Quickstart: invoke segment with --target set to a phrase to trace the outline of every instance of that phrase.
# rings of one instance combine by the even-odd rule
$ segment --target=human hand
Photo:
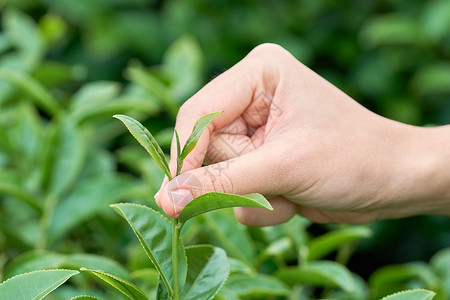
[[[435,139],[429,129],[410,126],[386,119],[367,110],[328,82],[299,62],[285,50],[275,45],[266,44],[257,47],[239,63],[209,83],[181,107],[177,118],[176,127],[183,145],[197,119],[207,113],[223,111],[210,125],[201,138],[197,146],[185,160],[181,175],[169,182],[165,179],[155,199],[168,216],[176,217],[184,206],[194,197],[213,191],[240,194],[256,192],[264,194],[274,207],[273,211],[255,208],[235,208],[236,217],[242,223],[249,225],[270,225],[288,221],[296,212],[316,222],[355,223],[365,223],[377,219],[402,217],[417,214],[433,213],[443,207],[448,211],[448,195],[436,197],[432,206],[423,200],[429,197],[431,190],[444,192],[446,183],[444,179],[435,182],[425,189],[421,183],[429,177],[436,164],[436,156],[423,154],[430,153],[422,144],[426,140],[429,148]],[[170,164],[173,171],[176,163],[173,158]],[[172,157],[176,157],[176,148],[172,147]],[[204,159],[210,164],[202,167]]]

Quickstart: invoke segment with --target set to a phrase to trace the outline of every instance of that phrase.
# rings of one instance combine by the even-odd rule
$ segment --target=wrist
[[[432,127],[424,128],[408,126],[407,144],[409,149],[403,149],[407,152],[403,155],[405,164],[403,170],[406,189],[402,200],[405,213],[408,215],[426,214],[424,215],[445,215],[450,216],[450,126]]]

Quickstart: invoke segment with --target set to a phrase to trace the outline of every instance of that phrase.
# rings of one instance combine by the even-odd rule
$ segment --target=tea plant
[[[157,292],[157,299],[211,299],[217,292],[228,277],[229,268],[225,252],[222,249],[204,245],[184,248],[180,239],[180,232],[186,222],[191,218],[204,213],[222,208],[241,206],[264,207],[262,208],[273,209],[261,194],[252,194],[243,196],[214,192],[204,194],[195,198],[183,208],[178,218],[173,219],[171,233],[169,222],[157,212],[149,208],[132,204],[116,204],[111,206],[129,222],[148,256],[157,269],[161,280]],[[172,179],[168,163],[162,150],[150,132],[137,121],[127,116],[121,115],[114,116],[122,121],[133,135],[152,157],[170,180]],[[175,129],[177,152],[177,161],[176,175],[179,175],[185,158],[195,147],[202,133],[210,123],[219,113],[213,113],[201,117],[196,123],[182,150],[179,138]],[[148,227],[152,228],[150,233]]]
[[[228,277],[230,269],[226,254],[222,249],[206,245],[184,247],[180,239],[180,231],[188,220],[198,215],[222,208],[241,206],[262,207],[268,209],[272,209],[268,201],[260,194],[252,194],[244,196],[220,193],[207,193],[192,200],[180,213],[179,217],[172,220],[172,224],[160,213],[148,207],[135,204],[117,204],[111,205],[119,214],[127,220],[140,242],[145,252],[158,271],[160,280],[157,290],[157,299],[211,299],[221,287]],[[30,294],[37,293],[34,297],[41,298],[79,271],[53,270],[51,271],[39,271],[30,273],[13,278],[0,285],[0,295],[13,295],[17,293],[19,278],[24,281],[34,282],[39,279],[39,284],[33,285],[43,288],[27,290]],[[149,153],[171,181],[172,177],[165,156],[157,142],[147,129],[142,126],[139,122],[127,116],[121,115],[116,115],[127,127],[133,135]],[[218,113],[213,113],[200,118],[195,125],[182,151],[176,131],[175,133],[177,140],[177,175],[179,174],[184,159],[194,148],[204,130]],[[113,286],[130,299],[147,299],[146,295],[135,285],[120,277],[103,271],[81,268],[81,271],[89,272]],[[48,288],[41,278],[45,278],[50,283],[56,279]]]
[[[67,1],[50,9],[41,1],[34,2],[32,11],[48,12],[37,21],[14,8],[16,1],[7,1],[7,6],[1,4],[0,61],[0,282],[0,299],[46,299],[50,300],[75,299],[155,299],[157,294],[174,288],[173,261],[160,266],[173,277],[167,286],[140,243],[135,243],[133,233],[108,206],[123,200],[148,205],[149,209],[135,204],[118,204],[113,208],[123,217],[122,210],[140,209],[149,215],[145,222],[154,219],[170,238],[162,244],[172,256],[173,223],[154,211],[160,211],[152,199],[164,174],[138,145],[127,144],[128,135],[121,135],[125,128],[110,116],[118,113],[130,115],[148,124],[162,148],[168,148],[173,136],[172,123],[181,102],[198,90],[206,76],[201,72],[207,64],[232,52],[234,57],[228,57],[228,67],[244,54],[239,51],[222,51],[223,55],[203,56],[199,45],[192,36],[183,36],[175,41],[163,55],[161,66],[145,67],[133,59],[124,71],[114,63],[96,62],[103,68],[95,68],[89,61],[96,59],[88,51],[75,58],[60,49],[67,36],[77,35],[84,30],[66,30],[75,20],[68,21],[63,17],[77,13],[84,26],[94,26],[83,13],[92,14],[93,10],[76,10],[79,1]],[[213,299],[333,299],[374,300],[405,289],[420,289],[393,295],[385,299],[429,299],[436,293],[434,300],[445,300],[450,298],[450,248],[435,254],[428,263],[416,262],[381,267],[365,281],[346,266],[358,242],[374,234],[370,248],[381,243],[393,249],[385,233],[391,231],[393,225],[385,226],[380,232],[380,224],[365,226],[327,226],[325,234],[315,237],[308,221],[297,216],[285,224],[261,228],[244,226],[236,222],[231,209],[221,209],[199,215],[186,221],[178,233],[178,293],[182,300],[189,281],[198,287],[198,280],[192,279],[195,251],[203,252],[209,265],[226,257],[230,265],[221,263],[215,273],[230,273]],[[446,80],[433,81],[428,78],[446,76],[445,68],[437,64],[438,75],[421,60],[409,59],[408,63],[415,60],[417,71],[414,84],[421,93],[432,95],[449,89]],[[397,232],[426,232],[427,242],[413,250],[427,249],[425,245],[443,248],[448,245],[445,222],[437,220],[440,227],[410,227],[412,221]],[[389,116],[403,116],[405,121],[413,122],[414,110],[404,101],[405,89],[399,88],[394,102],[378,103],[388,112],[392,106],[398,110]],[[350,65],[359,66],[358,79],[362,87],[377,89],[380,85],[362,86],[371,67],[379,68],[384,65],[370,62],[386,60],[391,52],[372,53],[376,58]],[[162,33],[167,42],[155,43],[153,38],[148,41],[162,50],[143,49],[144,61],[158,60],[165,44],[179,36],[178,32],[172,36]],[[92,81],[106,74],[116,80],[125,75],[126,82]],[[128,18],[125,23],[127,30],[118,30],[131,39],[129,24],[141,18]],[[97,23],[112,17],[103,9],[97,9],[103,18],[89,18]],[[430,2],[428,7],[449,6],[446,0]],[[181,11],[173,5],[166,24]],[[105,39],[78,37],[73,39],[103,43]],[[96,283],[97,277],[116,288],[108,289]],[[249,48],[229,46],[237,41],[233,38],[223,44],[234,49]],[[151,26],[133,25],[137,33]],[[447,21],[445,9],[436,9],[441,12],[441,21]],[[149,227],[139,231],[145,241]],[[364,32],[364,38],[371,34],[377,36],[373,29]],[[127,14],[128,10],[116,6],[117,12]],[[106,29],[94,29],[105,38]],[[109,41],[124,41],[110,34]],[[384,257],[384,251],[379,251],[374,260]],[[341,78],[354,73],[341,71]],[[381,68],[386,72],[398,72],[393,69]],[[115,18],[105,24],[118,24]],[[69,65],[66,61],[77,61],[77,65]],[[88,71],[90,83],[84,83]],[[304,62],[306,56],[297,54]],[[395,252],[403,253],[400,246]]]

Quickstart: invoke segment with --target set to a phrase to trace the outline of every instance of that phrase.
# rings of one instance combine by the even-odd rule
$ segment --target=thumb
[[[273,155],[277,152],[270,151],[270,147],[261,147],[256,150],[236,158],[195,169],[190,170],[176,177],[172,180],[164,184],[157,196],[157,200],[161,205],[162,208],[169,217],[177,217],[184,206],[194,198],[208,192],[221,192],[237,194],[247,194],[256,192],[268,195],[276,195],[281,193],[283,189],[283,184],[278,178],[285,178],[286,174],[283,174],[282,159],[278,159],[279,155]]]

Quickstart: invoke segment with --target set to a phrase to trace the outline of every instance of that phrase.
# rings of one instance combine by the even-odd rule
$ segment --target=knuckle
[[[212,170],[208,170],[208,174],[206,174],[202,183],[202,193],[210,192],[233,193],[233,186],[230,179],[223,170],[220,170],[220,174],[213,173],[218,170],[216,170],[210,169],[214,168],[214,165],[204,167]]]
[[[281,46],[276,44],[269,43],[265,43],[257,46],[250,52],[248,56],[251,58],[254,58],[270,62],[275,62],[281,59],[286,59],[286,58],[291,56],[289,52]]]

